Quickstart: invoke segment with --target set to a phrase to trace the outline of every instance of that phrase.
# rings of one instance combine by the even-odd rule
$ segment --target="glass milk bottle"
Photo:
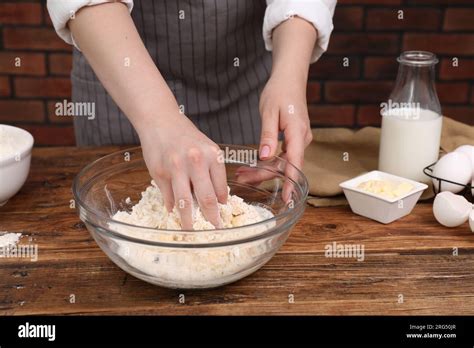
[[[379,170],[421,182],[429,183],[431,179],[423,173],[423,168],[437,161],[439,152],[442,123],[441,108],[435,88],[435,66],[439,59],[432,53],[421,51],[407,51],[398,56],[399,68],[395,86],[387,103],[381,103],[382,124],[379,157]]]

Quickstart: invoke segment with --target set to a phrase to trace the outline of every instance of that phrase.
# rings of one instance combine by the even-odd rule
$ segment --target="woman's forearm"
[[[148,53],[137,31],[126,6],[120,3],[107,3],[83,8],[68,23],[75,41],[85,56],[103,85],[117,104],[127,116],[140,134],[140,129],[146,127],[157,119],[157,106],[159,110],[159,122],[167,122],[167,115],[176,115],[178,108],[175,98]]]
[[[262,128],[260,144],[260,157],[264,159],[269,158],[276,154],[278,142],[278,132],[283,131],[285,137],[283,149],[288,160],[298,168],[302,168],[305,148],[311,142],[312,138],[306,100],[306,88],[311,57],[317,37],[317,32],[312,24],[298,17],[294,17],[283,22],[274,29],[272,34],[273,52],[273,62],[271,76],[261,95],[259,105],[262,121]],[[283,195],[285,200],[289,199],[289,187],[285,185]],[[287,175],[291,176],[295,173],[289,168]]]
[[[317,32],[313,25],[305,20],[298,17],[294,17],[287,20],[274,29],[272,34],[273,50],[273,61],[272,74],[291,77],[301,81],[307,81],[308,73],[312,52],[317,39]]]

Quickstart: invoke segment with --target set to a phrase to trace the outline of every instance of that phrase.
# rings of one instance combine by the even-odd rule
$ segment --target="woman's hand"
[[[273,53],[273,60],[271,76],[260,97],[260,112],[262,120],[262,130],[260,146],[260,159],[270,158],[276,154],[279,130],[284,133],[283,156],[291,163],[301,170],[303,165],[304,151],[312,140],[312,136],[308,114],[306,98],[306,90],[309,66],[313,49],[316,43],[317,31],[312,24],[299,17],[291,17],[274,28],[272,33]],[[286,202],[291,199],[291,181],[286,180],[282,193],[283,198]],[[298,175],[293,166],[287,166],[285,173],[291,179],[296,179]]]
[[[263,91],[260,98],[260,113],[262,121],[262,128],[259,153],[262,160],[268,159],[276,155],[279,130],[284,133],[283,153],[279,155],[284,158],[299,169],[303,166],[305,148],[311,143],[312,137],[306,101],[306,81],[295,77],[294,75],[272,74]],[[264,172],[255,171],[250,169],[242,169],[239,173],[240,180],[256,183],[269,179]],[[286,181],[283,186],[282,197],[287,203],[290,199],[293,188],[290,181]],[[297,182],[298,172],[291,166],[286,166],[284,175]]]
[[[184,115],[178,112],[170,117],[156,117],[157,121],[138,130],[143,150],[144,158],[150,174],[155,181],[163,195],[166,208],[170,211],[175,205],[180,214],[183,229],[192,229],[193,225],[192,217],[193,191],[205,218],[217,228],[223,227],[219,212],[217,202],[226,203],[228,193],[225,166],[219,159],[220,148],[196,128],[192,122]]]
[[[260,111],[262,122],[262,130],[260,142],[260,158],[265,159],[273,157],[276,153],[278,142],[278,134],[281,130],[284,134],[284,141],[283,150],[286,154],[287,160],[300,169],[302,168],[304,157],[304,150],[312,142],[312,136],[308,114],[306,98],[306,81],[297,78],[291,75],[275,74],[268,81],[260,97]]]
[[[205,218],[218,228],[221,224],[217,202],[225,203],[227,196],[227,183],[224,163],[218,163],[218,146],[201,133],[186,116],[180,113],[174,96],[147,51],[136,29],[127,7],[120,3],[109,2],[99,5],[82,8],[68,24],[76,41],[102,83],[121,109],[128,117],[139,134],[148,170],[162,192],[167,209],[171,210],[175,204],[180,213],[183,229],[192,229],[192,188]],[[124,58],[128,58],[130,64],[124,65]]]
[[[260,97],[260,112],[262,119],[262,131],[260,147],[260,157],[264,159],[275,155],[277,144],[277,138],[279,130],[284,132],[285,140],[283,149],[286,153],[288,160],[298,168],[302,169],[305,148],[312,140],[306,100],[306,90],[309,66],[312,52],[317,38],[317,32],[312,24],[298,17],[291,17],[276,27],[272,32],[273,52],[273,62],[271,76]]]

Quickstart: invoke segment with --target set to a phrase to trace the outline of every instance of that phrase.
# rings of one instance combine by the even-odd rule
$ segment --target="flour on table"
[[[176,243],[182,244],[183,247],[156,246],[131,242],[120,239],[114,239],[114,251],[132,267],[145,277],[164,286],[182,288],[210,287],[220,285],[237,273],[251,272],[252,268],[271,257],[274,246],[265,238],[245,243],[238,243],[217,247],[204,247],[207,243],[229,242],[262,234],[273,228],[276,224],[274,220],[251,226],[245,226],[273,218],[273,214],[267,209],[260,206],[248,204],[240,197],[229,194],[227,204],[219,204],[219,211],[225,228],[217,231],[212,224],[205,220],[198,205],[194,202],[193,215],[193,227],[195,232],[180,231],[181,227],[179,213],[174,209],[170,214],[165,207],[162,195],[154,181],[142,194],[142,199],[129,211],[119,211],[113,215],[113,220],[135,225],[156,229],[156,231],[110,222],[109,227],[120,234],[153,242]],[[186,244],[203,244],[203,247],[186,248]]]
[[[0,248],[7,248],[5,247],[16,245],[22,235],[21,233],[9,233],[5,231],[0,231]]]

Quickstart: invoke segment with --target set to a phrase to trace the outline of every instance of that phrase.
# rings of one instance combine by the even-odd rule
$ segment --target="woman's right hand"
[[[129,119],[139,134],[148,170],[162,192],[167,209],[171,210],[175,204],[179,211],[184,229],[192,229],[192,188],[199,204],[206,219],[218,228],[221,224],[217,202],[225,203],[227,196],[227,183],[224,163],[218,163],[219,147],[196,128],[186,116],[180,113],[174,96],[149,54],[142,41],[126,6],[121,3],[108,2],[95,6],[85,6],[75,14],[75,19],[68,22],[74,38],[102,83],[120,108]],[[125,66],[124,57],[130,63]],[[159,115],[155,114],[159,104]]]
[[[175,207],[179,211],[183,229],[193,229],[192,213],[193,192],[205,218],[217,228],[223,227],[219,212],[217,202],[226,203],[228,193],[225,166],[221,159],[219,147],[195,127],[193,123],[184,115],[178,112],[170,117],[157,117],[155,124],[148,124],[137,130],[140,138],[145,161],[151,176],[155,181],[162,193],[166,208],[170,211]]]

